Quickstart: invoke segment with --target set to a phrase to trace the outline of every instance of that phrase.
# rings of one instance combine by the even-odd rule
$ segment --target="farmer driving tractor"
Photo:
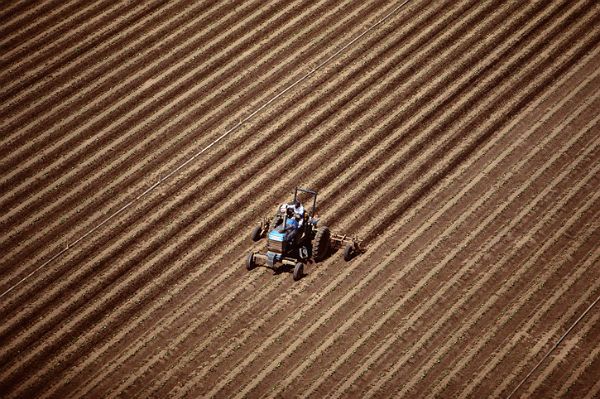
[[[316,208],[317,192],[296,187],[292,202],[282,204],[278,207],[273,219],[264,218],[262,222],[253,228],[251,237],[254,242],[267,237],[266,252],[252,250],[246,258],[246,269],[250,270],[259,265],[276,270],[283,266],[292,267],[294,280],[299,280],[304,274],[304,265],[325,260],[331,249],[344,248],[344,259],[347,261],[364,250],[360,246],[360,240],[349,236],[331,233],[328,227],[317,225],[319,220],[316,216]],[[306,212],[303,205],[299,198],[299,194],[311,196],[312,207]]]
[[[288,208],[286,211],[286,224],[282,232],[285,232],[285,240],[291,244],[292,244],[298,232],[300,226],[299,223],[294,216],[294,212],[292,208]]]

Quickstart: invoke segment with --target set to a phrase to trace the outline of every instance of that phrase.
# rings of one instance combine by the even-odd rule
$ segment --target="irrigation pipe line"
[[[505,399],[510,399],[516,392],[526,381],[540,366],[552,353],[562,342],[566,337],[576,326],[587,314],[600,300],[600,295],[578,318],[558,340],[554,345],[535,366],[520,382],[511,392]]]
[[[229,129],[216,139],[193,155],[183,163],[167,174],[162,177],[155,183],[140,194],[128,202],[97,225],[71,243],[67,243],[66,247],[46,261],[2,293],[0,299],[20,285],[40,270],[78,244],[87,237],[114,218],[123,212],[143,197],[152,191],[166,180],[173,176],[190,163],[228,136],[261,111],[296,86],[304,81],[368,33],[377,27],[382,24],[411,0],[404,0],[391,11],[382,18],[359,35],[346,44],[303,76],[288,86]]]

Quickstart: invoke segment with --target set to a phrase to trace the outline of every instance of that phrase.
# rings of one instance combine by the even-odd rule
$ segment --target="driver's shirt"
[[[299,228],[299,224],[298,223],[294,218],[287,218],[286,225],[286,230],[290,229],[291,230],[295,230]]]

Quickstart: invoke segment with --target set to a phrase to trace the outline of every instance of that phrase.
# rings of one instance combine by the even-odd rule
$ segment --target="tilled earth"
[[[6,0],[0,6],[0,392],[8,398],[131,397],[438,397],[442,398],[537,397],[592,398],[600,396],[600,186],[600,3],[593,1],[331,1],[160,1]],[[249,240],[250,229],[288,199],[295,185],[317,190],[320,224],[364,240],[367,252],[345,263],[339,250],[322,262],[308,264],[301,280],[262,268],[246,272],[245,255],[266,245]]]

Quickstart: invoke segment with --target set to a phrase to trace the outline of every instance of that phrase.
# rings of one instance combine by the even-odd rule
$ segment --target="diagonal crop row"
[[[594,366],[594,362],[597,362],[600,357],[600,346],[596,346],[593,350],[589,351],[580,365],[575,368],[569,377],[561,386],[557,394],[558,397],[567,397],[569,394],[574,397],[575,385],[583,379],[584,374],[593,374],[595,369],[597,370],[597,366]],[[597,261],[600,261],[600,254],[599,254]]]
[[[531,396],[547,394],[551,392],[551,386],[543,386],[547,382],[554,384],[558,383],[567,374],[563,372],[563,368],[568,361],[568,356],[572,351],[576,351],[581,346],[585,346],[586,341],[595,344],[598,340],[591,340],[589,336],[596,337],[600,324],[600,312],[596,312],[591,314],[572,336],[569,336],[569,340],[563,342],[560,350],[544,369],[540,370],[539,375],[534,379],[526,390],[526,394]]]
[[[139,99],[136,99],[133,95],[135,92],[119,98],[117,102],[111,102],[110,108],[105,110],[101,113],[85,121],[85,123],[77,127],[74,133],[76,136],[80,134],[79,132],[87,132],[89,135],[88,127],[93,127],[99,124],[105,129],[111,126],[116,126],[120,125],[114,120],[114,115],[112,115],[112,111],[117,111],[123,107],[121,106],[126,106],[127,112],[119,114],[117,119],[121,121],[127,121],[127,116],[136,115],[137,111],[142,110],[143,106],[152,104],[152,100],[165,90],[170,88],[170,91],[166,91],[172,95],[181,95],[177,89],[181,87],[174,83],[191,83],[179,76],[179,82],[176,80],[165,87],[160,84],[163,80],[167,81],[171,81],[180,73],[187,72],[176,67],[171,74],[165,74],[165,77],[156,82],[149,88],[140,93],[147,98],[139,105]],[[203,50],[209,50],[212,48],[208,44],[216,45],[221,40],[232,39],[232,36],[244,32],[243,29],[246,28],[245,34],[241,37],[247,39],[247,42],[242,41],[238,44],[243,47],[244,43],[249,43],[248,35],[251,34],[253,25],[248,26],[241,24],[239,28],[230,32],[223,31],[221,36],[213,37],[213,40],[207,43],[207,45],[200,48],[194,48],[200,55]],[[126,149],[137,142],[131,140],[123,141],[122,134],[112,137],[113,141],[115,138],[120,139],[122,146],[106,146],[109,142],[104,144],[100,153],[104,154],[107,150],[107,148],[113,151],[123,152],[122,148]],[[70,149],[76,154],[82,151],[90,150],[89,145],[85,145],[93,142],[94,138],[91,138]],[[262,13],[257,13],[254,18],[248,21],[248,24],[263,23],[256,28],[264,27],[271,21],[268,17],[266,21],[261,21]],[[222,54],[218,52],[210,58],[200,65],[194,65],[193,71],[202,66],[212,65],[208,62],[214,58]],[[113,118],[112,122],[108,127],[101,123],[105,117]],[[229,56],[232,57],[229,61],[240,61],[234,53],[230,51]],[[232,45],[235,50],[235,42],[230,41],[229,46],[222,50],[229,50]],[[164,94],[159,95],[163,102],[169,97]],[[175,66],[186,61],[187,58],[181,58]],[[224,20],[222,26],[225,30],[227,26],[227,20]],[[270,8],[264,7],[257,11],[268,11]],[[82,165],[78,163],[75,164],[81,169]],[[65,177],[64,174],[56,177],[62,177],[63,181]],[[158,103],[149,108],[152,109],[157,106]],[[285,9],[279,11],[280,14],[287,10]],[[152,120],[159,120],[156,115]],[[202,89],[208,89],[208,86],[203,86]],[[141,114],[136,117],[142,117],[146,114]],[[61,145],[60,141],[53,145]],[[26,179],[23,183],[26,183],[30,180]],[[192,76],[195,78],[201,78],[198,76]],[[133,154],[136,152],[130,151],[128,152]],[[55,182],[60,182],[60,180],[55,180]],[[70,140],[69,145],[73,144]],[[51,166],[53,164],[49,164],[47,167]],[[64,147],[59,147],[62,148],[64,153]],[[237,47],[238,51],[241,47]],[[106,137],[106,133],[102,135]],[[130,133],[135,133],[135,130]],[[11,212],[14,213],[16,209]],[[44,171],[45,167],[41,170]],[[146,130],[145,128],[142,132]]]
[[[469,316],[468,321],[453,333],[451,338],[440,350],[436,355],[436,360],[439,360],[448,350],[450,345],[455,344],[458,338],[466,331],[472,328],[480,319],[484,314],[497,305],[500,295],[506,292],[518,279],[523,277],[523,274],[529,269],[521,267],[504,283],[494,296],[490,297],[477,311],[474,315]],[[571,227],[581,220],[571,218],[564,228],[559,230],[534,253],[528,257],[522,266],[531,266],[540,259],[544,252],[559,239],[562,238],[562,234],[566,230],[566,226]],[[404,396],[414,388],[419,380],[423,378],[428,369],[434,365],[433,361],[428,361],[421,369],[417,370],[417,374],[397,393]],[[415,347],[417,347],[431,335],[438,331],[441,325],[449,320],[444,316],[444,321],[436,324],[431,330],[432,334],[429,333],[422,337]],[[474,298],[475,286],[466,294],[471,298]],[[415,351],[409,350],[402,359],[405,361]],[[574,215],[582,216],[582,212],[590,208],[583,208]],[[455,306],[461,306],[466,302],[461,299]],[[489,280],[483,280],[476,285],[482,285]],[[485,279],[491,278],[491,274],[486,274]],[[501,260],[511,259],[505,255]],[[518,249],[522,248],[522,244],[516,247]],[[494,325],[493,330],[499,326]],[[511,251],[512,255],[516,251]]]
[[[261,394],[283,392],[282,380],[294,372],[287,387],[301,386],[295,366],[310,367],[314,360],[304,364],[299,344],[325,365],[342,339],[370,326],[375,315],[364,317],[339,334],[331,328],[341,319],[340,310],[351,311],[360,304],[356,292],[368,293],[395,273],[389,263],[375,275],[360,266],[390,245],[402,231],[418,249],[417,239],[425,243],[449,218],[439,194],[449,197],[461,187],[449,187],[452,177],[471,175],[478,183],[504,171],[478,175],[470,166],[494,159],[485,150],[508,139],[513,120],[526,118],[525,111],[575,71],[580,61],[592,58],[598,42],[593,24],[578,5],[554,4],[546,19],[529,18],[544,25],[564,12],[570,24],[581,18],[581,31],[590,30],[568,46],[535,46],[535,36],[545,34],[550,42],[558,31],[568,37],[573,31],[532,29],[514,37],[483,30],[485,46],[465,61],[484,66],[470,71],[458,57],[476,37],[475,32],[492,21],[513,21],[526,10],[532,16],[541,3],[508,3],[467,30],[465,21],[483,16],[492,3],[461,2],[451,8],[465,12],[460,18],[435,11],[411,28],[398,21],[331,64],[274,104],[269,113],[259,115],[176,177],[111,222],[89,241],[74,249],[6,298],[3,350],[2,357],[20,347],[16,362],[0,369],[3,390],[14,396],[93,396],[104,392],[104,396],[177,396],[205,391],[232,365],[243,372],[224,384],[220,394]],[[281,185],[303,183],[328,193],[325,218],[333,227],[359,231],[372,241],[367,254],[347,265],[341,275],[334,260],[310,267],[308,278],[292,287],[281,277],[249,297],[250,289],[266,280],[263,273],[244,274],[239,267],[222,269],[232,261],[241,265],[246,238],[238,230],[258,212],[269,211],[272,201],[284,201],[286,188],[271,186],[279,170],[287,170]],[[226,127],[261,102],[248,102],[252,93],[261,94],[265,85],[258,85],[255,92],[243,91],[247,97],[230,101],[242,107],[228,117],[225,101],[210,117],[201,117],[201,107],[171,125],[178,140],[203,127]],[[358,205],[351,209],[363,220],[374,216],[372,201],[385,215],[375,215],[386,227],[347,220],[341,207],[349,200]],[[423,373],[434,373],[419,347],[418,368],[401,372],[414,387]],[[246,385],[253,374],[236,365],[245,363],[247,355],[265,378],[239,393],[234,385]],[[186,156],[173,151],[176,160],[165,155],[148,169],[159,176]],[[246,326],[254,306],[261,307],[283,299],[285,304]],[[362,201],[366,191],[344,189],[343,172],[354,168],[354,173],[345,173],[352,183],[366,181],[374,195]],[[453,327],[447,322],[430,334],[420,335],[425,346],[438,345],[440,334]],[[311,335],[318,340],[301,340],[294,326],[313,325],[329,314]],[[285,342],[294,345],[280,367],[267,364],[278,357],[277,344]],[[507,40],[506,62],[498,61],[492,45]],[[109,210],[138,187],[127,187],[115,200],[98,204]],[[439,76],[444,61],[454,70],[430,86],[428,76]],[[370,280],[345,301],[344,292],[366,276]],[[427,283],[426,296],[448,273],[439,274]],[[336,303],[338,298],[345,302],[333,313],[317,305]],[[470,318],[468,331],[488,321],[488,317]],[[416,255],[433,258],[443,247],[434,245],[428,253],[420,250]],[[406,148],[400,162],[387,162],[386,156]],[[297,297],[309,294],[308,300],[288,315]],[[377,329],[368,341],[371,345],[376,335],[391,343],[384,329]],[[262,347],[263,339],[275,344],[254,356],[252,350]],[[196,134],[188,143],[199,145],[210,138]],[[376,364],[386,364],[399,354],[380,356]],[[427,38],[434,43],[421,52],[417,44]],[[414,320],[421,326],[437,321],[423,317]],[[424,13],[415,6],[401,18]],[[353,65],[366,54],[371,65]],[[442,346],[438,359],[448,358],[448,346]],[[152,125],[165,127],[169,119],[155,119]],[[98,214],[88,212],[73,218],[80,221]],[[180,108],[184,111],[195,99],[188,96]],[[271,66],[280,68],[282,56],[275,56]],[[449,155],[437,150],[449,140]],[[35,287],[43,289],[28,299],[26,293]],[[230,244],[234,247],[225,255],[218,249]],[[377,307],[391,301],[389,290]],[[297,169],[296,156],[309,161]],[[431,58],[433,49],[440,49],[440,59]],[[523,96],[510,86],[524,85]],[[123,127],[134,126],[136,118],[123,122]],[[238,92],[235,83],[224,100]],[[458,282],[443,297],[454,296]],[[68,289],[73,293],[64,302],[60,298]],[[449,87],[451,92],[438,94],[439,87]],[[344,368],[335,368],[336,376],[344,376]],[[480,314],[487,304],[468,312]],[[158,154],[174,147],[158,146]],[[519,147],[510,145],[512,158]],[[416,45],[405,50],[403,41]],[[109,162],[119,159],[118,155],[105,158]],[[376,104],[364,105],[381,95]],[[325,160],[331,167],[319,170]],[[506,73],[512,65],[514,77]],[[448,320],[461,316],[456,311]],[[430,212],[438,216],[423,219]]]
[[[499,163],[511,154],[515,152],[527,137],[523,136],[517,139],[504,149],[505,150],[483,169],[480,174],[484,176],[489,174],[498,167]],[[538,130],[547,119],[560,110],[564,102],[562,102],[547,111],[543,118],[537,121],[532,132]],[[512,167],[510,173],[505,174],[500,182],[496,183],[495,186],[498,187],[518,170],[523,167],[524,161]],[[336,365],[323,374],[323,378],[316,382],[316,385],[322,384],[324,380],[337,366]],[[559,129],[555,129],[553,134],[543,140],[539,145],[542,146],[559,133]],[[342,364],[345,360],[345,356],[340,356],[335,364]],[[455,197],[449,204],[444,208],[449,210],[449,206],[454,204],[459,197]],[[472,189],[476,181],[474,180],[467,188]],[[315,386],[307,389],[307,394],[317,387]],[[530,159],[532,155],[523,156],[524,159]],[[489,197],[489,194],[481,198],[482,201]],[[570,98],[571,98],[579,91],[574,91]],[[356,342],[353,347],[358,346],[361,342]],[[589,81],[585,81],[580,87],[584,86]],[[410,236],[411,240],[416,239],[416,236]],[[360,341],[364,341],[367,337],[363,336]],[[351,349],[346,353],[352,353]],[[539,152],[539,149],[533,152]]]
[[[30,1],[30,3],[35,3],[35,5],[22,4],[9,8],[3,9],[0,18],[0,45],[8,49],[12,48],[18,43],[23,43],[27,37],[32,37],[37,33],[48,29],[48,27],[56,23],[55,20],[59,18],[62,11],[71,14],[76,10],[83,5],[83,2],[67,2],[53,0],[55,1],[37,2]],[[7,2],[3,2],[4,7]]]
[[[522,376],[524,369],[527,365],[532,366],[534,360],[545,348],[549,348],[551,344],[550,340],[559,336],[560,332],[566,330],[568,323],[573,321],[576,316],[585,306],[585,305],[593,300],[593,295],[598,293],[598,285],[594,284],[590,286],[585,285],[587,290],[577,295],[577,301],[567,300],[568,306],[567,310],[562,309],[558,310],[559,318],[552,324],[551,328],[545,330],[543,335],[535,341],[535,345],[531,347],[525,342],[524,335],[518,337],[519,339],[509,341],[508,345],[502,348],[502,350],[482,371],[490,373],[497,371],[498,366],[511,352],[518,345],[525,345],[528,349],[525,356],[521,356],[517,359],[516,364],[512,364],[513,373],[498,381],[498,384],[493,391],[495,395],[500,395],[507,392],[507,389],[512,385],[516,385],[515,379]],[[560,295],[565,294],[566,290],[559,289],[546,301],[544,305],[537,309],[531,321],[528,321],[523,327],[523,331],[528,332],[534,336],[536,335],[531,331],[536,327],[533,321],[538,320],[562,299],[566,299]],[[470,384],[464,392],[471,393],[475,387]],[[479,373],[477,373],[477,380],[481,380]],[[588,280],[584,278],[580,281],[587,282]],[[566,285],[573,284],[569,281]]]
[[[409,93],[403,92],[404,87],[414,79],[420,78],[421,85],[418,95],[408,97],[414,100],[410,100],[400,107],[396,106],[382,111],[378,117],[384,117],[382,124],[388,130],[405,130],[407,134],[389,136],[384,140],[378,141],[367,157],[345,169],[343,175],[338,177],[350,183],[361,181],[360,185],[355,185],[348,195],[354,196],[359,186],[366,180],[365,186],[369,186],[369,181],[381,179],[381,175],[375,176],[367,172],[366,164],[372,162],[385,162],[386,166],[393,165],[399,168],[400,164],[399,160],[412,149],[420,147],[434,139],[435,135],[419,135],[415,131],[425,120],[430,120],[440,107],[458,97],[469,85],[469,79],[477,75],[473,72],[479,70],[478,65],[488,63],[493,63],[494,58],[490,59],[488,54],[481,53],[475,67],[470,64],[469,56],[465,54],[464,49],[472,47],[491,50],[493,39],[500,41],[510,30],[509,26],[502,28],[501,32],[494,32],[486,37],[486,40],[480,40],[483,31],[490,26],[495,26],[498,20],[508,17],[514,9],[506,10],[507,14],[501,13],[502,9],[496,9],[490,16],[490,20],[484,25],[476,25],[474,30],[462,35],[453,42],[451,46],[442,47],[444,50],[431,50],[432,52],[443,51],[439,56],[440,64],[434,64],[437,69],[433,74],[425,74],[422,69],[411,77],[411,81],[404,84],[398,85],[401,81],[392,81],[388,84],[396,86],[399,99]],[[535,12],[536,8],[532,7],[521,11],[518,15],[516,25],[528,16],[527,12]],[[448,68],[444,61],[445,57],[452,59],[457,56],[458,69]],[[421,97],[420,93],[429,93],[424,95],[431,101],[424,108],[416,99]],[[326,187],[324,207],[328,207],[327,199],[336,192]],[[431,99],[442,87],[446,88],[447,96]],[[464,24],[468,26],[470,18],[481,19],[481,14],[470,14]],[[401,70],[410,71],[411,64],[405,64]],[[322,181],[331,180],[332,176],[328,175]],[[414,136],[407,145],[405,142],[410,136]],[[348,211],[348,207],[343,207],[340,212]],[[471,73],[463,73],[471,67]],[[393,152],[394,156],[390,157]]]
[[[25,13],[23,10],[13,11],[9,11],[14,20],[3,22],[0,28],[0,43],[7,51],[2,57],[11,53],[7,52],[18,46],[22,46],[27,43],[36,39],[43,39],[43,34],[56,31],[57,23],[60,19],[61,14],[64,13],[75,17],[91,7],[85,7],[84,2],[49,2],[37,2],[36,6],[29,8]]]
[[[434,99],[431,106],[418,108],[420,110],[416,115],[411,113],[411,108],[405,108],[407,114],[412,116],[409,120],[401,120],[395,123],[402,123],[402,128],[411,131],[419,128],[423,121],[430,120],[435,114],[436,107],[447,104],[453,104],[454,108],[449,111],[443,108],[445,112],[442,116],[448,115],[451,116],[460,114],[458,110],[462,104],[463,108],[468,102],[464,101],[456,103],[452,101],[459,97],[460,91],[455,91],[452,95],[441,99]],[[387,149],[395,146],[399,144],[397,138],[396,141],[388,140],[382,142],[378,145],[376,153],[362,162],[353,165],[353,167],[345,171],[341,178],[347,179],[351,179],[355,176],[360,174],[361,169],[365,169],[365,163],[367,159],[383,157],[387,165],[398,165],[403,154],[409,153],[410,146],[404,145],[399,149],[400,153],[396,152],[394,157],[385,157]],[[508,48],[507,44],[503,47],[495,48],[492,59],[482,58],[475,66],[469,65],[470,68],[478,72],[480,68],[484,71],[504,54],[500,51]],[[473,83],[468,77],[479,76],[475,74],[473,75],[461,76],[462,68],[457,71],[449,71],[460,77],[456,86],[448,86],[446,90],[451,91],[463,89]],[[410,142],[418,147],[428,142],[427,138],[430,137],[429,142],[436,136],[426,136],[421,140],[421,136],[417,136]],[[388,125],[395,121],[396,115],[389,116],[384,123]],[[440,75],[432,82],[436,82],[440,88],[445,86],[444,81],[440,81]],[[519,25],[522,19],[527,19],[524,14],[520,14],[516,24]],[[511,29],[509,25],[501,31],[504,34]],[[370,174],[371,180],[381,179],[381,175],[374,177]],[[400,128],[396,124],[392,124],[390,128]],[[503,40],[505,36],[501,35],[496,39]],[[488,44],[484,40],[480,47],[485,48],[484,44]],[[485,38],[497,38],[493,34]],[[448,121],[453,121],[457,118],[454,117]],[[356,185],[354,191],[360,189]],[[530,20],[537,20],[533,18],[529,17]],[[543,10],[550,13],[551,10]],[[464,60],[461,64],[467,64]],[[354,192],[350,193],[354,196]],[[529,12],[534,11],[530,9]]]
[[[90,51],[94,51],[95,47],[110,39],[127,25],[128,18],[132,23],[144,17],[145,12],[151,13],[161,7],[160,2],[150,4],[109,2],[90,4],[51,27],[50,31],[43,31],[35,37],[40,36],[39,40],[33,40],[30,46],[22,43],[6,53],[7,59],[5,63],[0,64],[4,68],[0,80],[5,87],[5,91],[1,98],[5,101],[27,87],[45,78],[48,74],[73,60],[78,56]]]
[[[516,328],[513,323],[519,323],[519,319],[514,316],[523,311],[524,304],[532,304],[529,302],[533,295],[537,295],[543,286],[542,282],[551,277],[555,279],[555,274],[559,269],[564,267],[564,259],[560,259],[562,263],[554,262],[552,268],[545,271],[541,277],[545,280],[538,280],[515,302],[511,303],[507,311],[502,313],[502,317],[493,321],[495,326],[480,331],[486,331],[473,347],[469,347],[467,353],[456,364],[456,369],[446,370],[443,378],[440,382],[435,384],[435,389],[431,392],[432,396],[448,389],[449,385],[453,379],[458,383],[461,379],[456,377],[469,371],[464,369],[468,365],[475,367],[479,367],[481,363],[476,362],[483,357],[492,353],[494,358],[501,356],[497,351],[497,342],[501,339],[499,330],[504,329],[507,334],[512,334],[515,331],[520,331],[520,327]],[[489,373],[483,374],[483,370],[481,373],[477,372],[477,376],[470,380],[469,385],[472,388],[478,385],[485,376],[489,376]],[[435,357],[438,363],[443,356],[447,359],[451,356],[447,352],[449,348],[444,347],[440,354]],[[485,362],[487,368],[496,362],[487,359]],[[473,326],[478,320],[469,323],[471,331],[475,331]],[[494,304],[488,305],[487,303],[483,311],[489,310],[489,306],[494,306]],[[561,290],[568,288],[568,280],[563,287],[561,285]],[[427,376],[428,380],[434,378],[428,372]],[[464,332],[462,328],[455,333],[457,334]],[[500,291],[506,290],[507,287],[503,286]],[[470,333],[469,335],[471,340],[475,340]],[[474,356],[481,358],[473,361]],[[568,253],[573,253],[576,247]],[[486,348],[485,353],[482,353],[483,348]],[[505,339],[513,338],[509,335]],[[431,360],[427,363],[433,364]],[[478,310],[478,315],[482,310]]]
[[[485,345],[494,337],[496,327],[500,328],[508,321],[507,316],[513,313],[504,312],[502,319],[502,324],[500,324],[500,320],[496,321],[497,325],[494,329],[487,330],[484,336],[478,342],[478,344],[470,348],[468,353],[462,355],[454,368],[446,373],[443,380],[438,384],[436,384],[435,391],[431,394],[438,394],[441,389],[446,386],[451,379],[461,372],[462,369],[481,349]],[[534,289],[537,289],[541,285],[537,282],[529,287],[528,293],[521,296],[518,302],[519,306],[521,306],[523,301],[530,296],[533,295]],[[444,351],[440,351],[440,354],[436,356],[436,360],[439,361],[440,357],[444,355]],[[511,312],[519,310],[511,308]],[[448,347],[442,348],[447,351]],[[514,322],[514,319],[510,319],[511,322]],[[434,364],[431,360],[429,363]]]
[[[542,52],[536,53],[548,44],[539,39],[545,35],[538,32],[536,45],[529,47],[527,56],[515,51],[509,56],[505,53],[501,59],[501,65],[491,64],[486,69],[493,71],[492,75],[476,82],[469,82],[474,85],[482,85],[482,91],[496,92],[500,86],[506,86],[512,91],[518,90],[515,84],[519,76],[513,73],[513,69],[518,68],[528,73],[529,78],[537,80],[542,72],[549,73],[553,71],[547,68],[547,64],[555,61],[560,58],[567,61],[563,68],[578,59],[574,54],[578,48],[572,47],[567,53],[561,52],[559,45],[566,46],[570,44],[565,40],[554,44]],[[469,124],[473,127],[482,130],[491,127],[488,134],[479,136],[474,143],[465,142],[460,136],[448,145],[444,146],[440,154],[448,151],[468,154],[469,150],[462,150],[464,146],[470,147],[479,145],[487,139],[500,126],[512,117],[511,112],[506,110],[519,109],[522,105],[515,103],[513,108],[506,106],[494,111],[493,109],[482,112],[477,112],[469,105],[468,98],[462,97],[444,110],[444,114],[455,112],[459,114],[466,112],[472,114]],[[382,218],[389,220],[403,212],[406,206],[396,199],[386,204],[386,211],[370,215],[368,227],[372,229],[364,238],[368,240],[380,232],[386,229],[386,223]],[[536,66],[528,65],[524,68],[527,58],[536,56]],[[381,199],[377,200],[373,197],[365,197],[373,202],[373,209],[383,209],[378,206]],[[581,12],[581,8],[575,8],[563,16],[572,15]],[[361,222],[346,218],[347,223],[354,222],[350,227],[354,227]],[[482,127],[479,120],[482,116],[486,116],[486,124]],[[519,102],[530,101],[530,97],[525,96],[519,98]],[[486,102],[492,102],[498,99],[492,96],[487,96]],[[450,129],[449,124],[440,124],[440,129]],[[424,171],[419,171],[414,175],[420,179]],[[535,87],[534,83],[529,83],[527,87]],[[387,163],[393,163],[396,159],[389,159]],[[587,47],[592,47],[593,43],[586,43]],[[556,30],[561,28],[556,28],[557,22],[553,23]],[[464,110],[458,107],[463,104]],[[495,117],[490,118],[488,112]],[[551,50],[555,54],[548,54]],[[529,23],[522,27],[527,28]],[[386,213],[387,209],[392,213]],[[413,201],[409,200],[408,205]],[[456,159],[460,162],[460,157]]]
[[[225,27],[232,14],[233,2],[230,7],[224,6],[208,10],[208,5],[181,9],[172,7],[167,9],[160,15],[150,15],[123,30],[116,40],[97,47],[96,51],[61,67],[52,81],[44,84],[33,85],[14,99],[15,103],[10,109],[3,110],[3,116],[12,116],[4,122],[6,130],[13,128],[20,134],[9,142],[13,146],[19,148],[21,153],[26,149],[31,153],[31,148],[42,149],[40,143],[47,146],[56,140],[46,126],[55,124],[59,121],[68,128],[72,127],[57,116],[66,111],[76,108],[84,112],[86,101],[98,103],[104,96],[100,95],[111,89],[120,95],[128,94],[128,90],[123,91],[121,87],[135,88],[142,85],[151,77],[155,77],[165,64],[160,61],[172,57],[175,52],[183,57],[190,52],[185,50],[190,40],[200,37],[205,40],[211,36],[218,35]],[[235,14],[241,24],[253,3],[246,3],[244,7],[237,10]],[[207,24],[211,19],[213,23],[209,34]],[[152,70],[150,75],[135,72]],[[79,79],[74,80],[69,77],[75,73]],[[147,58],[155,61],[145,66]],[[20,106],[25,108],[17,112]],[[217,24],[216,17],[220,17]],[[115,45],[119,50],[115,51]]]
[[[388,319],[393,316],[395,310],[400,309],[404,303],[410,300],[410,295],[406,294],[402,299],[394,304],[384,318],[380,318],[373,326],[367,334],[363,334],[359,340],[355,341],[351,348],[346,351],[344,355],[340,356],[331,369],[328,370],[324,375],[330,374],[337,367],[359,346],[364,342]],[[445,237],[449,235],[447,232],[438,236],[439,238],[431,243],[426,250],[422,251],[420,255],[412,260],[403,270],[407,270],[422,260],[424,256],[428,254],[437,245],[437,241],[441,241]],[[487,200],[493,191],[489,191],[488,194],[480,198],[470,207],[470,211],[462,214],[461,217],[454,222],[455,227],[461,221],[465,220],[469,214],[478,208],[477,203],[482,203]],[[491,220],[499,214],[508,205],[508,201],[501,207],[496,209],[493,213],[488,216],[486,223],[480,223],[478,229],[468,236],[471,238],[475,237],[478,231],[482,229],[484,225],[489,224]],[[309,362],[314,360],[319,354],[315,353],[305,361],[301,367],[296,367],[294,371],[288,378],[288,383],[301,373],[303,369]],[[503,175],[502,181],[497,184],[502,184],[508,180],[512,174],[523,167],[524,161],[515,166],[513,172]],[[317,383],[308,389],[306,394],[310,394],[318,385],[325,381],[320,379]],[[445,258],[444,262],[452,258],[462,245],[460,245]],[[355,318],[364,312],[354,313],[353,318],[348,320],[346,324],[351,325]],[[415,292],[424,285],[424,279],[422,279],[419,286],[414,287],[410,292]],[[429,274],[443,269],[443,263],[431,270]],[[362,366],[356,372],[368,368],[369,363],[361,362]],[[402,336],[403,328],[394,333],[394,337]],[[449,284],[459,277],[460,273],[455,273],[452,279],[447,283]],[[428,309],[432,306],[423,305],[420,310]],[[488,167],[481,174],[488,173],[492,169]],[[436,296],[443,295],[443,291],[438,290]],[[337,333],[344,330],[343,326],[336,330]],[[513,199],[518,196],[519,190],[516,194],[512,194]],[[504,155],[512,150],[507,149]],[[365,305],[363,309],[368,309],[369,307]],[[382,349],[377,352],[381,353],[385,350]],[[381,291],[387,291],[387,289],[381,289]],[[329,345],[334,342],[330,340]]]
[[[573,282],[571,278],[565,282],[571,287],[571,292],[576,300],[572,300],[568,301],[566,310],[560,310],[560,316],[553,325],[553,328],[544,335],[540,336],[540,339],[533,348],[530,349],[527,358],[531,361],[535,355],[539,355],[545,348],[550,347],[551,342],[548,340],[552,337],[557,337],[560,329],[566,330],[568,326],[569,320],[577,316],[577,313],[581,311],[585,304],[593,301],[593,295],[597,293],[599,287],[597,284],[593,284],[583,292],[574,290],[572,286]],[[551,306],[561,300],[560,296],[553,294],[550,299],[535,314],[539,319],[545,316]],[[510,341],[508,346],[511,348],[518,344],[523,345],[523,337],[521,336],[516,339]],[[529,322],[524,327],[524,331],[531,333],[531,329],[535,323]],[[506,354],[511,352],[503,348],[502,353],[498,355],[498,359],[506,359]],[[588,260],[581,266],[587,266],[587,271],[593,263]],[[503,380],[498,380],[504,382],[500,386],[496,388],[495,392],[500,392],[500,387],[507,387]],[[515,377],[521,375],[515,372],[515,376],[507,376],[511,383]],[[560,288],[557,292],[565,293],[569,291]],[[497,359],[493,359],[494,366],[498,365]],[[597,255],[593,261],[598,260]],[[486,365],[486,370],[491,368]],[[468,387],[472,389],[471,383]],[[471,390],[465,392],[470,394]],[[462,395],[463,398],[468,395]]]
[[[92,3],[51,27],[50,31],[39,32],[29,46],[23,43],[7,52],[5,62],[0,63],[3,69],[0,79],[5,89],[1,97],[9,109],[12,103],[7,100],[32,84],[45,80],[54,69],[91,50],[103,41],[110,38],[112,34],[118,33],[118,27],[126,26],[126,22],[129,17],[134,21],[144,16],[144,9],[151,12],[156,5],[137,4],[132,3],[107,2],[103,3]]]
[[[9,21],[13,21],[13,18],[27,16],[34,12],[39,10],[39,9],[43,3],[37,2],[36,6],[32,8],[32,0],[10,0],[2,3],[3,7],[0,11],[0,21],[2,21],[1,28],[7,28]],[[5,30],[0,30],[3,35],[4,38]],[[50,8],[50,4],[46,3],[46,7]]]
[[[456,283],[459,279],[477,259],[469,260],[469,265],[461,265],[461,270],[453,272],[452,279],[444,283],[444,290],[436,290],[436,294],[425,303],[421,303],[419,309],[406,321],[404,326],[399,329],[390,337],[378,347],[376,352],[370,355],[368,361],[364,362],[355,372],[336,392],[336,396],[348,388],[360,373],[364,372],[370,365],[374,361],[388,349],[391,342],[397,340],[416,319],[422,315],[437,301],[442,297],[447,289]],[[470,241],[501,212],[507,207],[509,202],[513,202],[523,190],[534,179],[528,179],[528,184],[512,194],[509,201],[504,203],[500,208],[496,208],[493,213],[472,232],[467,237]],[[392,367],[382,376],[379,381],[372,384],[373,389],[382,389],[386,380],[390,378],[404,362],[400,360],[395,362]],[[394,305],[386,315],[386,320],[408,300],[413,293],[424,286],[425,282],[422,278],[418,286],[413,287],[410,292],[399,303]],[[441,264],[437,264],[428,274],[432,274],[441,268],[460,251],[465,244],[461,244],[444,258]],[[486,244],[484,249],[477,254],[482,254],[493,245],[493,243],[501,238],[501,234],[493,236]],[[402,359],[407,359],[419,346],[420,342],[403,354]],[[509,231],[519,219],[515,219],[509,224],[502,227],[501,231]],[[443,317],[436,318],[438,324],[442,324],[450,317],[447,312]],[[538,201],[549,193],[548,189],[536,196]],[[542,227],[550,218],[541,219],[538,223],[538,229]],[[522,215],[528,212],[532,205],[528,204],[521,212]],[[411,265],[421,261],[422,256],[411,260]],[[428,329],[428,335],[432,333],[437,329]],[[554,207],[554,212],[558,211],[561,207]],[[433,242],[427,248],[432,248],[435,246]],[[549,187],[556,185],[555,179]],[[367,395],[373,394],[374,390],[370,390]],[[458,305],[453,304],[452,309],[456,309]],[[427,254],[431,250],[426,250],[422,253]],[[477,285],[473,291],[480,285],[479,279]],[[383,319],[376,324],[383,324]],[[574,188],[572,194],[578,191]],[[564,179],[564,173],[560,180]],[[461,297],[461,301],[467,300]],[[426,335],[421,339],[427,339]],[[509,258],[505,255],[504,260]],[[579,188],[584,184],[579,184]],[[492,269],[491,273],[496,272]]]

